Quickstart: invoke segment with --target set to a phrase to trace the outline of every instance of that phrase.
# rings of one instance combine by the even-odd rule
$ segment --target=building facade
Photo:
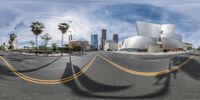
[[[74,41],[70,41],[69,43],[72,47],[77,46],[81,46],[81,41],[77,41],[73,40]]]
[[[104,47],[104,51],[117,51],[118,49],[118,43],[116,41],[110,40],[106,40],[105,43]]]
[[[102,29],[101,44],[101,50],[105,49],[104,48],[105,42],[107,38],[107,30],[106,29]]]
[[[88,41],[81,41],[81,47],[83,51],[90,51],[90,46]]]
[[[94,50],[98,50],[98,35],[96,34],[92,34],[91,37],[91,46],[92,46]]]
[[[175,33],[175,25],[171,24],[163,24],[163,25],[151,23],[139,21],[136,22],[137,34],[139,36],[128,37],[130,38],[125,39],[123,44],[122,49],[127,51],[152,52],[162,52],[178,50],[183,50],[184,46],[184,44],[182,41],[182,36],[178,34]]]
[[[114,41],[118,43],[118,34],[113,34],[113,41]]]
[[[193,44],[186,42],[184,44],[184,50],[192,50],[193,46]]]
[[[84,41],[76,40],[72,40],[74,41],[70,41],[69,43],[73,48],[76,47],[80,47],[81,49],[81,51],[90,51],[90,47],[89,42],[85,40]]]

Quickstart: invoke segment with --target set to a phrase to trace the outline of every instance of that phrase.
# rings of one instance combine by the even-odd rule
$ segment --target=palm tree
[[[51,40],[52,39],[50,35],[47,33],[40,38],[43,39],[45,43],[45,52],[47,50],[47,46],[50,39]]]
[[[63,54],[63,35],[68,31],[69,27],[70,26],[66,23],[61,23],[58,25],[58,29],[61,31],[62,35],[61,47],[62,45],[61,53],[61,57]]]
[[[14,42],[17,36],[13,33],[9,35],[11,36],[10,37],[9,44],[10,44],[9,49],[13,50],[14,48],[13,42]]]
[[[38,55],[37,50],[38,46],[37,41],[38,35],[42,33],[43,29],[45,28],[43,23],[36,21],[35,23],[34,21],[30,27],[31,27],[31,30],[36,37],[35,36],[36,40],[36,55]]]

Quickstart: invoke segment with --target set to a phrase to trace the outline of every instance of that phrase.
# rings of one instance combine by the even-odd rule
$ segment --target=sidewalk
[[[30,56],[35,56],[37,55],[35,53],[31,53],[21,52],[9,52],[13,54],[18,54]],[[61,53],[56,53],[52,54],[38,54],[37,56],[42,56],[53,57],[56,56],[54,57],[61,56]],[[78,56],[86,54],[83,52],[74,52],[71,54],[72,56],[77,55]],[[69,53],[63,53],[62,57],[63,56],[69,56]]]
[[[171,52],[133,52],[119,51],[115,51],[112,53],[119,53],[126,54],[139,55],[175,55],[188,54],[195,52],[193,51],[185,51]]]
[[[168,58],[184,55],[189,55],[195,52],[191,51],[186,51],[172,52],[133,52],[119,51],[113,51],[115,52],[110,52],[112,53],[119,54],[127,56],[132,56],[136,58],[144,59],[148,60],[159,59]]]
[[[35,53],[31,53],[21,52],[10,52],[13,54],[20,54],[30,56],[35,56],[37,55]],[[56,56],[61,56],[61,53],[57,53],[53,54],[38,54],[37,56],[47,56],[51,57]],[[63,53],[63,56],[68,56],[70,54],[66,53]]]

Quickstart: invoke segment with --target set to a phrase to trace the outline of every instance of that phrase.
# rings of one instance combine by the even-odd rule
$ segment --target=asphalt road
[[[174,58],[170,60],[170,58],[161,59],[147,60],[138,59],[133,56],[130,56],[122,54],[118,54],[110,52],[91,52],[83,54],[77,55],[73,55],[71,64],[69,61],[68,56],[62,56],[64,57],[57,56],[53,57],[43,56],[30,56],[19,54],[15,54],[0,52],[1,57],[0,62],[0,100],[99,100],[110,99],[114,100],[119,99],[123,100],[127,99],[134,100],[132,99],[163,100],[199,100],[200,98],[200,53],[195,55],[186,55]],[[178,70],[169,71],[176,67]],[[189,57],[194,56],[191,58]]]

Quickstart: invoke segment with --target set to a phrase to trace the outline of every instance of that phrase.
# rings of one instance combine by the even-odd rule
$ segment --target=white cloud
[[[14,13],[13,20],[3,21],[5,22],[0,22],[0,35],[1,33],[0,42],[0,46],[4,42],[8,41],[8,34],[13,31],[16,26],[18,26],[17,31],[18,35],[19,43],[23,44],[28,41],[34,40],[34,36],[30,30],[31,22],[39,20],[45,24],[45,31],[42,33],[49,33],[53,38],[51,42],[56,42],[60,45],[61,34],[59,30],[57,25],[62,22],[69,20],[73,22],[71,25],[71,30],[74,38],[77,39],[84,38],[90,41],[90,34],[99,34],[100,38],[100,33],[102,28],[106,28],[108,31],[108,36],[111,40],[113,33],[118,33],[120,38],[124,38],[130,36],[132,36],[136,34],[135,26],[135,22],[128,23],[127,21],[116,19],[111,16],[109,11],[105,11],[102,15],[96,15],[97,11],[101,11],[102,8],[109,5],[124,4],[130,3],[139,4],[145,4],[157,6],[166,9],[189,16],[190,19],[186,20],[186,26],[193,25],[193,24],[188,23],[188,20],[194,20],[200,22],[200,15],[198,12],[199,7],[197,2],[189,2],[186,0],[182,0],[182,2],[177,1],[169,2],[171,1],[149,0],[141,0],[137,1],[129,0],[100,0],[95,2],[93,1],[87,1],[85,2],[81,0],[77,1],[72,0],[68,1],[63,0],[58,2],[51,0],[47,0],[39,1],[41,0],[32,1],[28,1],[24,0],[16,1],[12,0],[10,1],[6,1],[0,5],[0,8],[9,9],[10,12],[4,13],[5,15],[9,16],[9,13]],[[182,33],[186,39],[183,40],[190,42],[195,43],[195,46],[199,45],[199,41],[197,41],[199,36],[198,34],[200,30],[191,31],[186,33]],[[164,20],[168,19],[169,15],[167,13],[163,13],[165,14],[162,19]],[[127,16],[134,19],[137,14],[133,14],[133,16]],[[193,34],[190,36],[186,37],[187,34]],[[67,33],[65,37],[67,44]],[[182,32],[181,29],[178,29],[178,32]],[[112,18],[104,17],[102,16],[108,16]],[[145,17],[144,15],[139,17]]]

